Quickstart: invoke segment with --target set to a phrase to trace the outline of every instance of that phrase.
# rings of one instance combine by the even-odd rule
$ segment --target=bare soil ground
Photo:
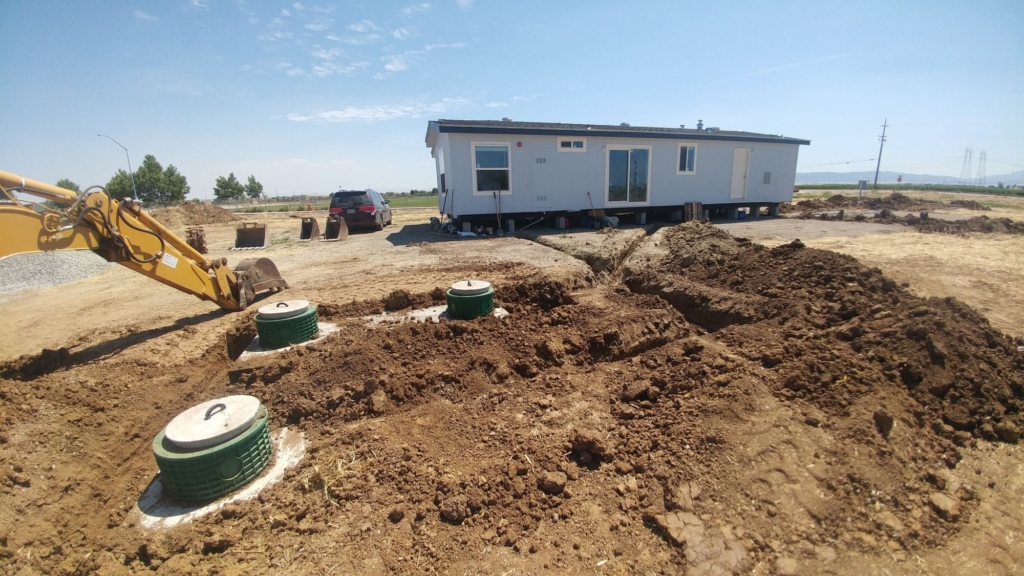
[[[259,255],[272,257],[294,288],[277,297],[310,299],[342,332],[319,343],[241,365],[227,358],[225,336],[245,331],[255,310],[230,315],[118,267],[93,278],[6,302],[0,346],[0,564],[7,573],[513,573],[993,574],[1015,572],[1024,560],[1019,499],[1024,458],[1016,443],[1024,418],[1024,355],[984,316],[954,298],[921,298],[892,275],[846,256],[793,242],[779,221],[767,247],[700,225],[478,240],[441,240],[419,216],[380,233],[354,233],[346,242],[297,243],[299,219],[266,215],[275,243]],[[233,393],[255,394],[270,408],[274,428],[287,425],[304,432],[311,447],[303,463],[256,499],[179,528],[150,533],[128,523],[128,514],[156,471],[149,444],[172,416],[200,401]],[[508,318],[369,328],[360,318],[398,302],[420,308],[442,299],[440,288],[466,276],[491,280]],[[211,253],[234,262],[252,253],[229,252],[234,224],[206,226]],[[858,232],[817,239],[843,246],[922,234]],[[1023,280],[1010,275],[1006,285],[1024,291]]]

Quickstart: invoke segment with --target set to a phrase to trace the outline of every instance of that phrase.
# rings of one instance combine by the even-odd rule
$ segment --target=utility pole
[[[883,124],[883,132],[880,138],[880,147],[876,167],[876,171],[874,181],[873,189],[877,189],[877,184],[883,147],[886,140],[885,133],[887,126],[887,117]]]

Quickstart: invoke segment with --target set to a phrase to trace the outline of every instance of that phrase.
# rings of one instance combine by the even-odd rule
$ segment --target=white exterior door
[[[731,188],[730,199],[741,199],[745,198],[747,187],[749,162],[751,149],[735,149],[732,172]]]

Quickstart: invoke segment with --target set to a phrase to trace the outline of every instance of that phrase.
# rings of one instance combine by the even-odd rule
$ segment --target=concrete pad
[[[250,500],[255,497],[265,488],[281,480],[286,470],[298,464],[305,455],[306,448],[304,436],[301,432],[294,432],[285,427],[273,434],[271,439],[274,447],[274,460],[264,473],[239,491],[207,504],[197,504],[178,501],[164,494],[163,487],[159,474],[154,479],[140,497],[135,507],[128,515],[127,523],[149,530],[167,529],[183,524],[217,511],[231,503]]]
[[[416,309],[403,314],[397,314],[384,312],[380,314],[362,317],[370,325],[392,325],[401,324],[407,322],[427,322],[438,323],[442,319],[449,320],[451,319],[447,312],[447,305],[443,305],[420,309]],[[504,309],[499,307],[493,310],[492,315],[497,318],[501,318],[510,314]]]
[[[332,334],[340,331],[340,327],[336,324],[332,323],[318,322],[318,331],[316,336],[306,341],[292,346],[270,349],[263,349],[259,344],[259,337],[257,336],[253,341],[239,357],[236,361],[244,361],[248,359],[282,352],[290,350],[296,346],[305,346],[322,340]]]

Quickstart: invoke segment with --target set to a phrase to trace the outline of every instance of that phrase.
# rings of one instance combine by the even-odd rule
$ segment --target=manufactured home
[[[602,209],[607,214],[636,214],[638,222],[646,221],[647,213],[666,215],[677,213],[687,203],[702,203],[707,214],[736,217],[743,208],[755,217],[764,208],[774,215],[779,203],[792,200],[799,146],[811,144],[808,140],[774,135],[706,128],[699,121],[695,128],[677,128],[522,122],[505,119],[496,121],[439,120],[427,122],[426,144],[436,162],[439,212],[462,222],[493,221],[500,212],[503,225],[515,225],[506,221],[519,219],[520,224],[536,219]]]

